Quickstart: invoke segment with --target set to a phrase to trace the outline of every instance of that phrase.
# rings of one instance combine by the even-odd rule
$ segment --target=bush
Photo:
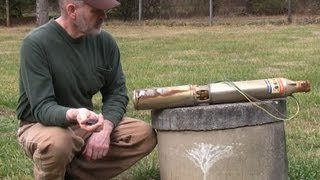
[[[10,16],[13,17],[23,17],[23,10],[25,9],[29,9],[31,7],[35,7],[35,1],[31,0],[10,0],[9,4],[10,8]],[[5,4],[6,0],[0,0],[0,18],[5,18],[6,16],[6,9]]]
[[[138,19],[139,1],[137,0],[130,0],[132,1],[124,0],[118,0],[121,4],[121,6],[117,7],[118,8],[112,10],[110,14],[110,17],[113,18],[121,19],[125,21]],[[142,8],[143,18],[149,19],[147,18],[153,18],[159,16],[160,12],[160,0],[146,0],[148,1],[143,0],[142,3]]]
[[[246,9],[248,13],[258,15],[276,15],[285,13],[287,10],[287,0],[267,0],[269,1],[263,0],[248,0],[246,4]]]

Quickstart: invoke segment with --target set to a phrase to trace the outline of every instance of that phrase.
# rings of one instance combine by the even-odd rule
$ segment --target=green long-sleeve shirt
[[[93,109],[92,96],[100,91],[102,95],[102,113],[105,118],[117,125],[124,115],[128,101],[127,91],[125,83],[125,78],[121,66],[119,49],[114,39],[107,32],[103,31],[97,36],[88,35],[74,40],[55,20],[50,22],[34,30],[24,39],[21,47],[20,62],[20,78],[19,83],[20,95],[17,108],[17,115],[18,119],[33,122],[39,122],[45,125],[49,125],[65,127],[70,125],[66,119],[66,111],[70,108],[83,108]]]

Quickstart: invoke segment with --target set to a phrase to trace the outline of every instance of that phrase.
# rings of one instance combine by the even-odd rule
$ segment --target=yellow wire
[[[295,114],[292,116],[288,118],[284,118],[278,117],[274,115],[266,109],[258,105],[255,101],[262,101],[258,99],[257,99],[241,90],[237,85],[232,82],[228,81],[222,81],[225,83],[233,87],[241,94],[252,104],[266,113],[272,117],[276,119],[286,121],[290,120],[294,118],[299,114],[300,110],[300,105],[297,99],[292,95],[290,95],[295,101],[297,106],[297,110]],[[283,114],[276,110],[279,113],[284,116]]]
[[[239,88],[236,84],[232,82],[228,82],[230,86],[234,86],[232,87],[236,88],[237,91],[241,93],[241,91],[249,102],[255,102],[253,101],[259,102],[263,102],[263,101],[256,98],[246,93]],[[270,108],[271,108],[279,114],[284,117],[288,116],[283,114],[275,108],[271,106],[266,105]]]

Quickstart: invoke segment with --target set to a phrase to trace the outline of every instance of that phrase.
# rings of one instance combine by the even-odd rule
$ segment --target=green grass
[[[17,122],[12,115],[7,118],[0,117],[1,124],[0,125],[0,133],[1,137],[0,142],[0,178],[9,179],[14,179],[18,180],[23,179],[32,179],[31,174],[32,174],[31,161],[25,157],[16,139],[16,132],[17,128],[16,126]]]
[[[320,32],[319,25],[263,25],[259,26],[253,25],[216,25],[211,27],[203,26],[152,26],[112,25],[104,27],[114,35],[118,42],[121,50],[123,67],[127,77],[127,83],[130,99],[134,89],[153,87],[171,86],[189,84],[208,84],[216,81],[228,79],[233,81],[270,78],[275,77],[284,77],[294,80],[310,80],[312,85],[312,91],[306,94],[302,93],[295,94],[301,104],[301,111],[297,118],[290,121],[285,122],[286,128],[287,148],[289,164],[289,175],[292,180],[315,180],[320,179],[320,97],[319,86],[320,68],[319,64],[320,54]],[[32,162],[25,157],[18,144],[15,135],[17,127],[14,115],[14,110],[18,94],[17,78],[19,53],[19,45],[21,40],[32,27],[27,25],[14,28],[0,28],[0,122],[0,179],[32,179]],[[116,179],[159,179],[159,167],[156,149],[152,154],[120,176]],[[128,115],[150,122],[150,111],[134,111],[131,101],[128,107]],[[289,100],[288,105],[290,114],[294,113],[295,104]],[[95,108],[99,109],[100,96],[96,96],[94,100]]]

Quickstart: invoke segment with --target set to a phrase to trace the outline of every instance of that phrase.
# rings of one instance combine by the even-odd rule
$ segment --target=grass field
[[[320,55],[320,25],[263,25],[259,26],[253,25],[216,25],[211,27],[205,26],[152,26],[110,25],[104,27],[113,34],[117,40],[121,49],[123,66],[127,79],[127,85],[131,97],[133,89],[191,84],[208,84],[220,80],[230,80],[234,81],[260,79],[276,77],[283,77],[293,80],[311,80],[312,89],[311,93],[298,93],[294,95],[299,99],[301,106],[301,111],[295,119],[285,122],[288,159],[289,163],[289,175],[291,180],[315,180],[320,179],[320,96],[319,87],[320,67],[319,63]],[[0,27],[0,138],[0,179],[32,179],[32,162],[25,157],[16,140],[17,123],[14,112],[18,95],[17,81],[19,64],[19,45],[24,36],[32,29],[32,25],[9,28]],[[156,149],[152,154],[116,179],[129,179],[144,180],[159,179],[159,168]],[[131,101],[128,107],[128,115],[150,122],[150,111],[134,111]],[[288,99],[289,116],[295,112],[295,104]],[[96,96],[94,100],[95,108],[99,109],[100,96]]]

